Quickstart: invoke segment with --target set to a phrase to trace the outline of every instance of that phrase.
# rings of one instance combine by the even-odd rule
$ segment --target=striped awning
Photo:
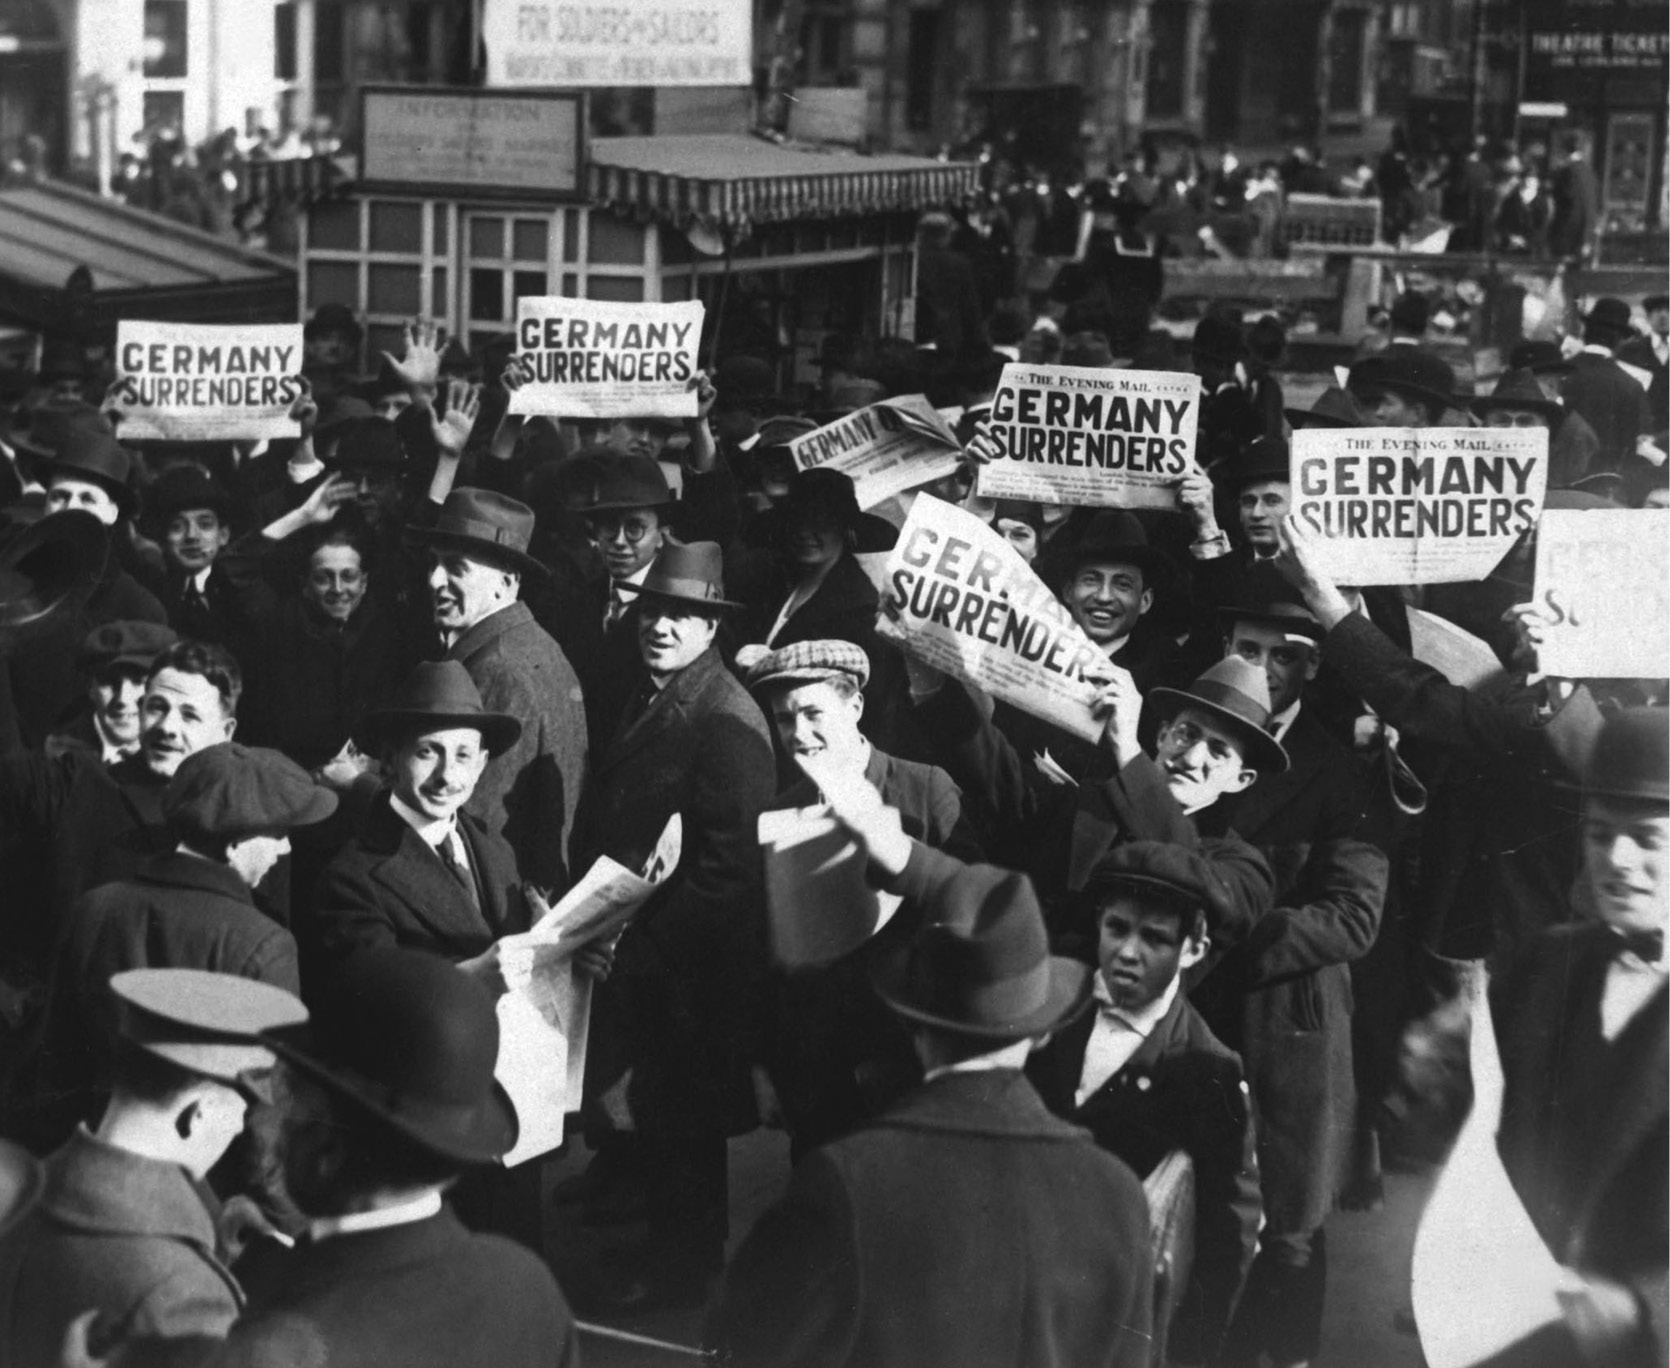
[[[587,178],[592,204],[663,221],[682,228],[699,218],[736,237],[745,236],[754,225],[894,213],[912,213],[965,202],[977,192],[978,165],[899,155],[860,156],[852,152],[785,146],[743,135],[707,135],[598,138],[592,144]]]

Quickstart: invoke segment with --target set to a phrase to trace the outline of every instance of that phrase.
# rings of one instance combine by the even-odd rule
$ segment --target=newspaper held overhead
[[[1658,512],[1632,509],[1545,510],[1539,523],[1536,544],[1535,603],[1548,621],[1538,653],[1540,672],[1562,678],[1600,677],[1663,678],[1670,669],[1670,547]]]
[[[517,414],[586,418],[640,417],[685,418],[697,416],[697,394],[690,383],[700,369],[697,358],[705,311],[700,301],[677,303],[619,303],[552,296],[523,296],[517,300],[516,363],[526,381],[510,395],[509,412]]]
[[[859,508],[869,510],[892,497],[954,473],[962,457],[962,448],[948,424],[921,394],[889,399],[845,416],[790,443],[790,450],[800,470],[827,467],[852,477]]]
[[[878,620],[878,632],[918,659],[1089,741],[1097,740],[1104,728],[1089,709],[1108,659],[1073,620],[1067,610],[1008,541],[975,516],[928,494],[916,498],[888,563],[888,580]]]
[[[1317,548],[1324,572],[1339,582],[1354,585],[1462,582],[1484,579],[1539,516],[1546,488],[1548,436],[1546,429],[1438,428],[1305,429],[1294,433],[1290,455],[1291,502],[1295,517],[1322,539]]]
[[[121,440],[223,441],[299,436],[299,426],[288,411],[300,392],[303,343],[301,324],[255,325],[208,325],[124,320],[118,323],[115,378],[104,405],[123,414],[119,432]]]
[[[1193,464],[1200,405],[1200,381],[1192,374],[1012,363],[1005,365],[986,425],[994,458],[978,472],[978,492],[982,497],[1019,499],[1071,505],[1176,509],[1176,484]]]
[[[600,857],[582,879],[526,933],[504,938],[505,943],[534,946],[536,966],[529,986],[499,998],[500,1047],[495,1074],[515,1105],[520,1127],[516,1145],[503,1159],[508,1167],[545,1153],[563,1142],[565,1116],[581,1106],[588,1043],[592,982],[574,971],[573,955],[585,945],[614,941],[681,858],[682,820],[675,812],[642,872],[636,874],[607,857]]]

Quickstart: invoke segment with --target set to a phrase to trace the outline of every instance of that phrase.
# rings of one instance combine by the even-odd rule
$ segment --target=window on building
[[[932,126],[937,78],[941,27],[941,11],[934,9],[918,9],[910,12],[906,108],[907,126],[911,131],[928,131]]]
[[[280,81],[295,81],[298,76],[296,6],[295,0],[281,0],[274,7],[274,78]]]
[[[1154,6],[1149,10],[1150,37],[1146,103],[1146,111],[1149,118],[1180,118],[1184,112],[1187,7],[1180,4]]]
[[[849,49],[851,20],[845,0],[808,0],[803,11],[800,46],[802,54],[801,81],[810,86],[839,84],[850,66]]]
[[[185,78],[188,74],[188,0],[144,0],[144,41],[142,65],[143,75],[149,79]]]

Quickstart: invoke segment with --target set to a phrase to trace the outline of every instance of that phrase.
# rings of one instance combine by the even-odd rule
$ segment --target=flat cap
[[[306,771],[278,751],[225,742],[195,752],[183,761],[163,792],[161,806],[165,819],[181,835],[233,841],[260,834],[278,834],[321,821],[336,811],[337,795],[315,782]]]
[[[170,627],[146,621],[121,620],[102,624],[94,629],[84,638],[78,657],[78,665],[86,673],[97,677],[119,666],[148,671],[156,656],[179,639]]]
[[[297,997],[275,986],[244,977],[183,968],[145,968],[115,974],[110,987],[117,1000],[117,1024],[120,1037],[144,1051],[196,1074],[232,1084],[245,1072],[272,1067],[275,1054],[255,1038],[259,1032],[296,1026],[307,1021],[308,1011]]]
[[[1176,843],[1153,841],[1119,842],[1098,862],[1086,886],[1087,895],[1103,896],[1117,888],[1145,891],[1205,910],[1208,930],[1216,929],[1232,915],[1233,905],[1227,885],[1197,851]]]
[[[869,681],[870,663],[863,648],[844,640],[826,639],[797,642],[767,653],[747,666],[746,682],[751,689],[780,684],[808,684],[845,675],[860,689]]]

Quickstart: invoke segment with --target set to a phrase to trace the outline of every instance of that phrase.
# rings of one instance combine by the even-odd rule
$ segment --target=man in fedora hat
[[[1624,709],[1607,718],[1581,774],[1583,870],[1574,899],[1589,914],[1529,941],[1491,985],[1489,1016],[1499,1044],[1505,1086],[1497,1144],[1504,1167],[1540,1236],[1569,1277],[1557,1294],[1563,1321],[1538,1336],[1539,1363],[1566,1365],[1601,1363],[1637,1368],[1665,1362],[1670,1319],[1667,1285],[1667,1146],[1667,1036],[1665,932],[1670,922],[1670,876],[1663,853],[1670,847],[1670,715],[1662,708]]]
[[[0,1350],[9,1364],[54,1364],[70,1323],[92,1308],[99,1312],[89,1332],[97,1345],[130,1338],[216,1337],[225,1334],[244,1305],[242,1289],[219,1255],[214,1219],[197,1186],[243,1129],[254,1077],[270,1069],[275,1057],[257,1033],[306,1020],[306,1010],[291,993],[252,980],[188,969],[136,969],[114,976],[107,988],[119,1031],[109,1100],[96,1127],[82,1126],[47,1162],[46,1186],[37,1208],[0,1241]]]
[[[1455,375],[1450,365],[1438,356],[1420,349],[1399,347],[1356,362],[1349,372],[1347,389],[1376,426],[1422,428],[1444,425],[1447,415],[1463,401],[1455,394]]]
[[[964,864],[911,841],[873,790],[835,808],[868,852],[874,876],[922,908],[924,928],[874,971],[874,989],[910,1031],[924,1074],[924,1083],[867,1125],[810,1153],[797,1165],[785,1195],[762,1216],[732,1261],[711,1330],[722,1355],[734,1365],[844,1364],[981,1365],[1140,1365],[1148,1362],[1152,1275],[1146,1201],[1130,1168],[1046,1108],[1021,1070],[1028,1056],[1049,1034],[1070,1024],[1091,1003],[1090,971],[1081,963],[1051,956],[1037,898],[1025,876],[991,866]]]
[[[557,894],[568,888],[568,843],[586,767],[587,732],[581,686],[567,657],[519,599],[524,575],[544,576],[544,567],[527,553],[535,516],[525,504],[488,490],[465,487],[452,490],[429,524],[413,533],[430,554],[429,578],[435,625],[445,647],[445,659],[463,664],[480,691],[485,709],[515,717],[521,732],[476,789],[472,811],[513,847],[523,876]]]
[[[747,1030],[764,968],[757,818],[776,790],[771,741],[759,707],[727,668],[715,644],[722,614],[737,607],[725,594],[718,545],[669,539],[637,588],[640,668],[617,732],[596,758],[574,837],[579,868],[606,854],[632,871],[644,868],[671,816],[682,819],[681,858],[620,938],[614,972],[596,993],[587,1089],[593,1116],[630,1137],[610,1143],[614,1161],[631,1166],[634,1150],[647,1188],[650,1241],[635,1263],[600,1272],[595,1300],[618,1307],[699,1298],[720,1264],[726,1229],[726,1137],[754,1124]]]
[[[1173,1361],[1212,1363],[1255,1250],[1261,1213],[1253,1123],[1240,1059],[1217,1039],[1183,992],[1183,975],[1207,958],[1213,931],[1230,913],[1226,891],[1199,853],[1170,843],[1134,842],[1115,848],[1083,892],[1098,925],[1097,968],[1093,991],[1097,1008],[1065,1026],[1027,1062],[1027,1073],[1052,1111],[1088,1129],[1097,1141],[1145,1179],[1172,1150],[1185,1152],[1193,1165],[1195,1204],[1193,1267],[1170,1328],[1169,1349]]]
[[[1633,335],[1629,305],[1615,297],[1601,297],[1583,318],[1583,347],[1569,359],[1573,368],[1561,387],[1564,403],[1588,422],[1599,438],[1599,450],[1593,469],[1626,473],[1640,460],[1663,465],[1665,456],[1652,443],[1653,421],[1646,388],[1618,364],[1614,351]]]
[[[1500,428],[1516,427],[1541,428],[1550,434],[1548,488],[1569,488],[1590,473],[1586,465],[1574,464],[1575,453],[1568,442],[1563,448],[1555,439],[1569,414],[1565,404],[1546,395],[1530,370],[1510,369],[1503,372],[1490,395],[1474,397],[1470,406],[1484,426]]]
[[[534,1254],[496,1236],[466,1232],[445,1197],[461,1175],[493,1164],[515,1144],[519,1124],[509,1098],[493,1077],[500,1034],[490,993],[433,956],[385,946],[354,955],[316,985],[316,1007],[309,1027],[271,1030],[262,1038],[281,1059],[277,1088],[287,1101],[283,1124],[286,1185],[309,1220],[306,1238],[250,1285],[248,1306],[206,1362],[224,1368],[285,1363],[398,1363],[409,1368],[452,1368],[463,1363],[571,1368],[578,1360],[574,1321],[548,1269]]]

